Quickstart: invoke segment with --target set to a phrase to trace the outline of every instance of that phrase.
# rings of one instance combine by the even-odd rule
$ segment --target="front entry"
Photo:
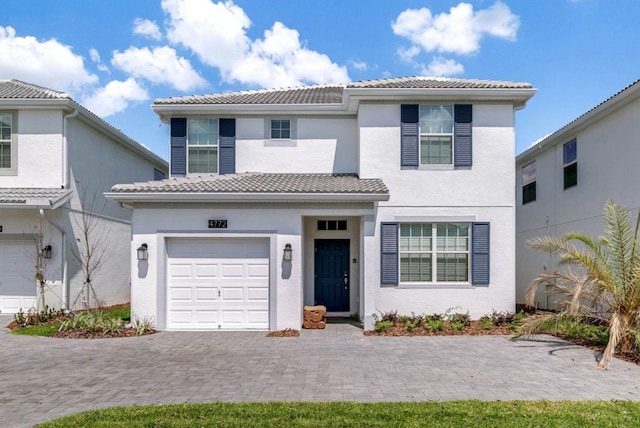
[[[347,312],[350,310],[349,297],[349,252],[350,240],[346,239],[318,239],[314,240],[315,248],[315,303],[318,305],[325,305],[328,312]]]

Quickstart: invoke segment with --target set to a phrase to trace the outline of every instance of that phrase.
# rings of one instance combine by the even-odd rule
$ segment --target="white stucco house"
[[[128,302],[130,293],[129,282],[130,273],[129,252],[131,210],[104,198],[103,192],[124,179],[133,181],[159,179],[169,170],[167,163],[80,105],[64,93],[16,80],[0,80],[0,313],[13,313],[34,307],[36,294],[34,263],[37,259],[34,234],[42,234],[42,247],[48,247],[44,279],[46,283],[46,303],[53,308],[83,307],[83,277],[73,253],[78,247],[79,229],[77,220],[81,214],[80,200],[83,194],[89,199],[96,197],[94,207],[95,226],[109,251],[101,273],[93,279],[97,298],[106,305]]]
[[[514,116],[536,92],[529,83],[412,77],[352,83],[157,99],[152,108],[170,128],[171,164],[169,180],[117,185],[106,196],[133,207],[132,262],[132,314],[138,317],[153,317],[159,329],[268,329],[301,328],[303,305],[324,304],[331,315],[359,317],[371,329],[374,314],[394,310],[404,314],[443,312],[453,307],[476,318],[492,310],[514,310],[515,278]],[[137,248],[144,249],[140,260],[136,255]]]
[[[640,196],[635,185],[639,173],[636,162],[640,157],[640,131],[637,125],[640,114],[640,79],[550,135],[537,142],[516,158],[517,179],[516,183],[517,205],[517,303],[524,303],[526,291],[530,282],[545,269],[554,270],[558,268],[555,258],[526,247],[527,240],[542,235],[560,236],[570,231],[580,231],[596,236],[602,235],[604,224],[602,213],[606,200],[611,199],[636,211],[640,208]],[[554,308],[554,302],[539,288],[535,304],[542,308]]]

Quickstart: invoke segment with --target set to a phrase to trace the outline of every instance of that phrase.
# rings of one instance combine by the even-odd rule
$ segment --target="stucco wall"
[[[271,140],[268,134],[270,119],[258,118],[236,118],[236,172],[292,173],[357,173],[357,124],[355,118],[348,117],[314,118],[299,117],[291,119],[294,127],[292,140]]]
[[[0,187],[28,187],[59,188],[61,184],[62,158],[62,134],[63,116],[61,110],[18,110],[17,115],[17,127],[13,130],[19,134],[15,138],[18,149],[18,166],[17,175],[0,175]]]
[[[371,211],[370,204],[266,204],[260,205],[258,210],[254,204],[160,204],[137,204],[134,211],[133,226],[133,237],[131,244],[132,285],[131,290],[132,313],[134,317],[154,319],[160,329],[166,327],[166,303],[164,293],[166,286],[166,261],[165,240],[172,237],[190,237],[196,239],[222,237],[264,237],[269,239],[271,248],[270,265],[270,303],[271,329],[300,328],[302,321],[302,307],[304,303],[304,292],[308,275],[304,269],[314,268],[303,263],[309,256],[308,238],[304,234],[304,218],[311,217],[330,218],[340,211],[346,217],[360,216]],[[149,261],[138,262],[135,251],[143,242],[149,245]],[[228,229],[207,229],[208,219],[228,219]],[[293,260],[289,267],[282,262],[283,249],[287,243],[291,244],[293,251]]]
[[[378,203],[377,216],[364,219],[365,263],[367,267],[364,272],[365,296],[364,311],[366,328],[372,325],[371,314],[393,310],[403,314],[418,313],[442,313],[451,307],[477,318],[495,309],[513,311],[515,307],[515,216],[513,188],[514,176],[514,136],[513,107],[509,104],[473,104],[473,164],[472,168],[434,167],[407,168],[400,165],[400,104],[361,104],[359,114],[360,136],[360,176],[364,178],[381,177],[390,190],[391,200]],[[452,285],[433,285],[381,287],[379,266],[380,250],[379,223],[411,221],[432,222],[465,221],[491,222],[490,286]]]
[[[640,175],[636,163],[640,156],[640,131],[637,126],[637,119],[640,115],[640,100],[636,100],[598,121],[592,121],[587,127],[561,137],[533,156],[518,160],[516,178],[517,212],[517,301],[523,304],[525,292],[530,281],[545,268],[557,269],[556,261],[547,254],[540,254],[526,246],[526,241],[537,236],[550,234],[558,235],[575,230],[598,236],[603,234],[602,210],[605,202],[609,198],[634,210],[640,208],[640,199],[635,185]],[[578,185],[565,190],[563,183],[563,144],[577,138]],[[536,159],[536,200],[522,206],[522,167]],[[543,293],[538,293],[537,301],[543,308],[546,299]]]

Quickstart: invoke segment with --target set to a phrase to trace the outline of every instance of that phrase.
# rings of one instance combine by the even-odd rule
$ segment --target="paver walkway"
[[[14,336],[0,329],[0,427],[28,426],[60,416],[94,408],[140,404],[227,401],[302,400],[307,401],[412,401],[469,399],[492,400],[528,399],[571,400],[604,399],[640,400],[640,366],[615,359],[609,371],[595,371],[595,352],[543,335],[535,341],[511,341],[505,336],[431,337],[364,337],[360,329],[348,324],[329,324],[326,330],[303,331],[299,338],[267,338],[264,332],[167,332],[136,338],[80,340]]]

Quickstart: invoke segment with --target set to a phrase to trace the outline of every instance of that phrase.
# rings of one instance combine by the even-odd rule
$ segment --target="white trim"
[[[357,202],[389,201],[389,193],[369,193],[371,194],[351,193],[261,193],[224,192],[216,193],[200,193],[150,192],[104,192],[106,198],[115,200],[120,202],[129,201],[152,202],[150,201],[165,202],[179,202],[192,201],[196,202],[209,201],[215,202],[228,201],[258,202],[267,201],[274,201],[293,202],[297,201],[340,202],[350,201]]]

